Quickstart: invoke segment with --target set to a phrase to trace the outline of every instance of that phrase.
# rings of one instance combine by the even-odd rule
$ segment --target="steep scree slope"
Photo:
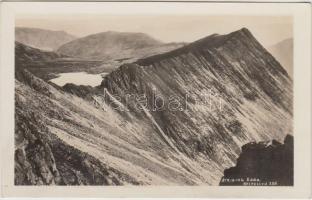
[[[235,159],[240,151],[240,146],[248,142],[264,140],[275,138],[282,140],[287,133],[292,133],[292,83],[287,73],[277,61],[257,41],[246,28],[226,35],[213,35],[202,39],[174,51],[140,60],[133,64],[124,65],[104,78],[101,87],[106,89],[109,93],[119,97],[121,104],[126,102],[130,112],[136,113],[136,116],[148,116],[154,125],[156,131],[165,142],[177,151],[198,162],[208,158],[220,169],[230,165]],[[172,96],[182,99],[182,104],[185,109],[179,110],[165,109],[147,112],[136,108],[138,103],[135,99],[128,98],[130,94],[145,94],[149,100],[150,111],[153,105],[153,93],[162,96],[167,104]],[[211,91],[221,99],[222,109],[218,108],[218,102],[213,105],[206,102],[203,96]],[[187,94],[188,100],[184,101]]]

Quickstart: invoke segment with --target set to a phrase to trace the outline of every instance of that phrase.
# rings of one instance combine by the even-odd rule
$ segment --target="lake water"
[[[93,87],[96,86],[100,85],[103,79],[102,75],[103,76],[104,76],[108,73],[94,74],[89,74],[85,72],[73,72],[71,73],[61,73],[60,72],[59,77],[52,79],[50,81],[60,86],[63,86],[68,83],[72,83],[76,85],[88,85]]]

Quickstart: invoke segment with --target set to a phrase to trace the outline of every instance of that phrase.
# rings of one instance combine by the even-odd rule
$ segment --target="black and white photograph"
[[[15,37],[15,164],[15,185],[126,185],[247,185],[293,185],[292,84],[292,17],[217,16],[102,16],[79,16],[74,18],[66,16],[27,17],[16,20]]]
[[[302,116],[297,110],[295,94],[300,78],[295,69],[296,58],[301,52],[295,53],[295,44],[301,40],[296,34],[300,31],[293,14],[267,15],[227,13],[193,13],[166,13],[104,12],[76,12],[73,7],[71,12],[24,13],[14,15],[14,67],[14,133],[12,132],[14,151],[10,168],[15,173],[11,179],[15,187],[30,186],[59,186],[63,188],[95,186],[99,189],[111,186],[139,188],[143,186],[216,186],[220,188],[279,188],[290,190],[295,186],[297,159],[294,144],[302,143],[303,131],[294,123]]]

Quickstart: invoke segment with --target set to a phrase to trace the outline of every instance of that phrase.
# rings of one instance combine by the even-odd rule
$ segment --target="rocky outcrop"
[[[96,90],[92,87],[91,86],[77,85],[70,83],[66,83],[62,88],[63,90],[67,92],[75,95],[82,98],[90,99],[91,96],[96,95]]]
[[[225,170],[224,175],[221,180],[220,185],[225,186],[239,185],[243,185],[266,186],[293,186],[294,169],[294,157],[293,136],[287,135],[285,139],[283,144],[273,139],[269,144],[269,142],[249,143],[242,146],[242,152],[238,158],[236,166]]]

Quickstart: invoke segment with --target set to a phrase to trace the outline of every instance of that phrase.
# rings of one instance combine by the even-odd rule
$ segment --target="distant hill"
[[[69,56],[82,58],[87,59],[112,60],[126,59],[139,58],[169,51],[182,46],[182,43],[175,43],[165,44],[153,38],[146,34],[142,33],[118,32],[112,31],[108,31],[90,35],[85,37],[74,40],[61,46],[57,51],[58,52]]]
[[[15,58],[17,63],[16,66],[19,66],[26,63],[27,62],[46,61],[49,61],[57,59],[63,57],[61,54],[56,53],[52,51],[45,51],[35,48],[25,45],[19,42],[15,42]]]
[[[273,45],[268,49],[277,60],[278,60],[288,73],[290,77],[293,77],[293,39],[291,38],[287,39],[286,39],[274,45]]]
[[[15,41],[15,71],[16,76],[20,75],[19,71],[26,69],[32,73],[36,76],[41,78],[45,80],[49,80],[56,77],[58,73],[86,71],[89,71],[102,64],[98,61],[85,61],[77,59],[70,58],[61,54],[51,51],[46,51],[31,47]],[[105,70],[103,67],[100,69]]]
[[[76,39],[76,37],[67,33],[63,31],[56,31],[41,29],[36,28],[20,27],[16,27],[15,30],[15,40],[22,43],[27,45],[33,47],[45,50],[51,50],[49,51],[55,50],[62,45],[72,40]]]
[[[44,68],[44,69],[48,68],[48,64],[47,63],[61,59],[63,56],[57,53],[50,51],[52,52],[45,51],[25,45],[21,43],[17,42],[15,42],[15,76],[18,77],[20,76],[22,70],[27,69],[37,75],[39,77],[44,78],[48,77],[45,75],[43,76],[41,71],[40,68]]]

